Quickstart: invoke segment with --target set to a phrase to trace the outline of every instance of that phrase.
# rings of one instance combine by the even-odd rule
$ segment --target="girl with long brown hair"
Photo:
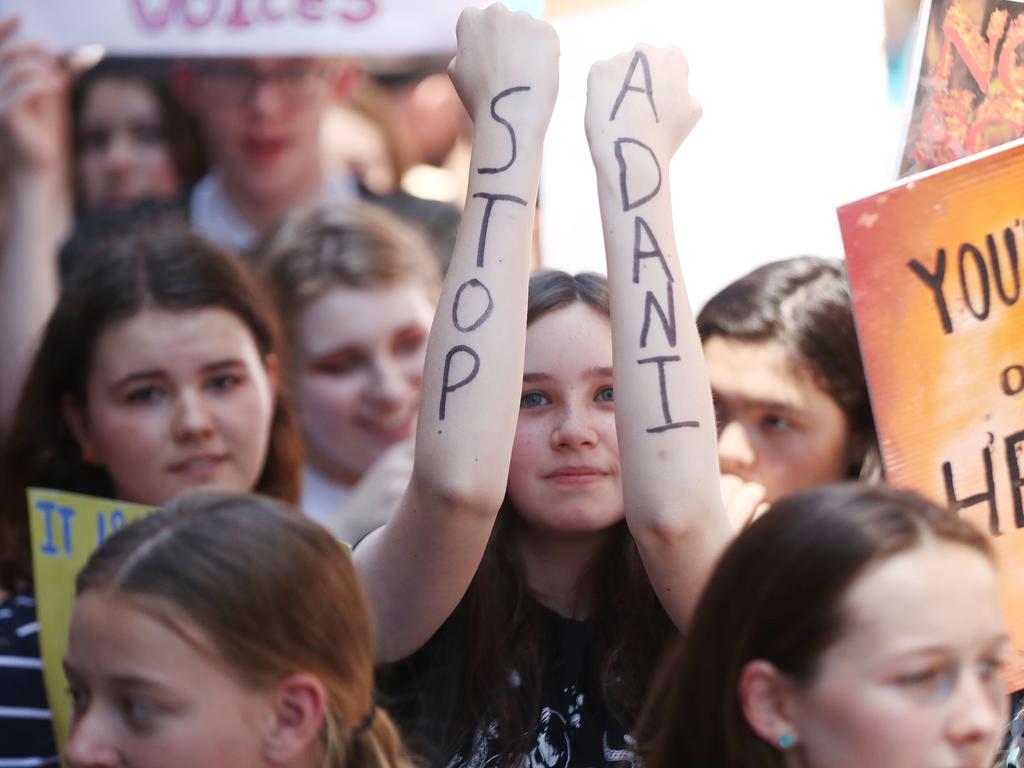
[[[548,26],[494,5],[488,11],[466,11],[459,23],[459,53],[450,71],[476,126],[468,204],[429,343],[412,481],[396,516],[356,548],[354,558],[381,621],[379,660],[396,663],[384,670],[384,690],[412,744],[436,766],[603,766],[634,761],[630,732],[661,644],[686,622],[711,562],[730,533],[718,487],[713,411],[697,335],[674,254],[667,184],[649,158],[662,168],[699,117],[699,105],[685,92],[686,63],[679,51],[642,48],[592,69],[587,121],[606,231],[610,298],[600,277],[546,274],[525,280],[542,139],[554,98],[557,40]],[[626,187],[649,192],[642,222],[664,247],[648,269],[634,266],[634,221],[620,199],[618,136],[633,137],[651,150],[626,172]],[[656,294],[665,322],[643,331],[646,292]],[[622,90],[635,72],[653,80],[656,109],[638,88]]]
[[[242,263],[190,234],[179,222],[140,222],[140,232],[96,241],[71,278],[45,328],[0,453],[0,604],[13,618],[0,617],[0,632],[6,663],[0,664],[0,729],[6,736],[0,745],[11,759],[52,756],[51,725],[40,672],[33,592],[26,488],[36,486],[157,505],[197,489],[257,491],[294,503],[298,496],[302,452],[298,430],[278,380],[279,333],[272,304]]]
[[[686,638],[659,675],[660,687],[649,703],[640,736],[648,768],[898,768],[947,765],[988,768],[1005,729],[1009,702],[999,668],[1010,652],[990,543],[982,533],[953,513],[911,493],[879,485],[852,483],[808,490],[783,499],[736,538],[722,556],[697,607]]]

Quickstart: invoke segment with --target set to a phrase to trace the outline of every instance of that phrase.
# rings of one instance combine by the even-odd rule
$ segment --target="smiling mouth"
[[[397,419],[386,421],[361,421],[359,425],[361,429],[378,439],[391,442],[403,439],[414,433],[416,413]]]
[[[558,484],[567,485],[581,485],[596,482],[602,480],[608,476],[609,472],[593,467],[566,467],[554,471],[545,476],[547,479]]]
[[[216,472],[226,459],[226,455],[202,455],[187,458],[170,466],[170,472],[197,479],[203,479]]]

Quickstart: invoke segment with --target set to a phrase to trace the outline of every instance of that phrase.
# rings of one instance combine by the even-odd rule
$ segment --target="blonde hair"
[[[223,661],[243,683],[261,689],[299,670],[314,674],[326,689],[327,703],[321,742],[323,765],[333,768],[412,768],[389,715],[375,705],[374,693],[374,634],[366,601],[346,550],[327,531],[280,502],[251,494],[188,495],[111,537],[93,555],[76,580],[77,594],[99,588],[156,601],[154,606],[171,606],[174,615],[183,615],[205,633]]]
[[[324,203],[297,211],[286,217],[268,234],[251,258],[266,280],[290,338],[294,340],[297,321],[304,307],[337,286],[366,289],[405,283],[422,285],[433,302],[439,297],[442,280],[441,271],[428,240],[419,230],[378,206],[356,202]]]

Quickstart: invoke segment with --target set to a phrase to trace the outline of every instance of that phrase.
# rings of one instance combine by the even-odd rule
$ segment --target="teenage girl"
[[[605,765],[633,759],[629,731],[650,682],[654,660],[663,642],[686,623],[711,563],[730,533],[719,492],[713,409],[697,336],[675,257],[667,183],[668,160],[699,117],[700,107],[686,92],[686,63],[679,51],[644,48],[593,67],[589,84],[587,125],[604,217],[612,314],[608,315],[600,277],[539,276],[533,283],[528,309],[526,276],[542,139],[555,97],[558,41],[550,26],[494,6],[465,12],[458,25],[459,51],[450,73],[476,126],[471,177],[463,223],[429,341],[412,481],[394,518],[355,549],[355,560],[380,620],[379,660],[397,663],[385,673],[385,687],[417,749],[438,765]],[[634,274],[635,215],[661,244],[661,254]],[[669,314],[653,330],[642,333],[648,291]],[[623,184],[634,202],[656,189],[635,213],[623,211]],[[636,155],[617,138],[629,137],[649,148]],[[620,180],[619,161],[629,153],[629,167]]]
[[[719,561],[697,608],[685,642],[659,677],[663,685],[646,710],[651,739],[645,742],[645,764],[653,768],[835,768],[931,766],[989,767],[1006,727],[1008,703],[999,670],[1010,649],[997,588],[997,576],[990,542],[971,525],[913,494],[878,485],[852,484],[816,488],[781,500],[735,539]]]
[[[225,768],[408,768],[409,764],[388,714],[376,704],[373,692],[373,649],[371,621],[348,555],[332,536],[285,505],[265,497],[203,493],[183,498],[109,538],[80,572],[65,661],[73,709],[66,759],[72,768],[129,765],[145,768],[186,765]]]
[[[120,239],[99,243],[69,281],[45,329],[3,447],[0,469],[0,602],[17,615],[17,626],[0,618],[9,664],[0,665],[0,700],[4,705],[0,733],[16,734],[2,758],[48,758],[53,754],[38,658],[34,619],[26,487],[39,486],[157,505],[196,489],[255,490],[291,502],[297,501],[301,466],[300,434],[279,388],[277,324],[272,305],[242,265],[182,229],[154,229]]]

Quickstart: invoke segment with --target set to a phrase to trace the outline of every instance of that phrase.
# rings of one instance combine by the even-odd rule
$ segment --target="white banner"
[[[18,37],[43,44],[55,51],[65,52],[96,43],[103,46],[108,54],[132,56],[205,56],[404,55],[439,53],[455,50],[455,24],[460,11],[467,6],[485,7],[491,0],[0,0],[0,19],[18,15],[22,21]]]

